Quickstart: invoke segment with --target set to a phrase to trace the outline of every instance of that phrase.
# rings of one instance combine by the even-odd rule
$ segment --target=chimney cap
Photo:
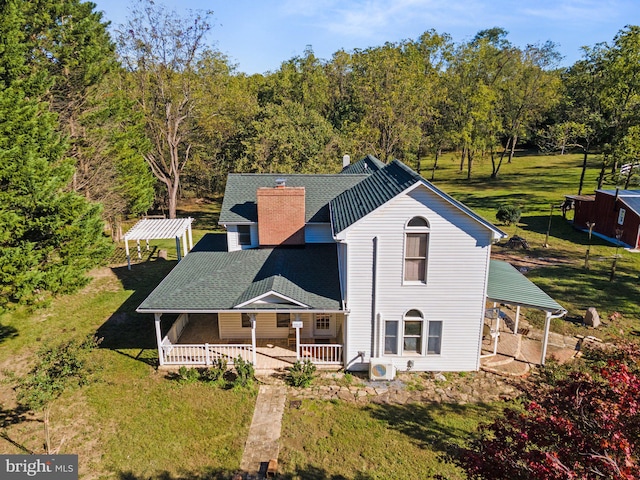
[[[286,178],[282,177],[275,179],[275,186],[278,188],[282,188],[286,187]]]

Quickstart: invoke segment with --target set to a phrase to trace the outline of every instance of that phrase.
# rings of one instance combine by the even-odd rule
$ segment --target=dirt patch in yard
[[[525,272],[536,268],[563,265],[569,265],[575,263],[574,261],[564,258],[556,257],[540,257],[524,256],[510,253],[492,252],[491,257],[492,259],[504,261],[509,263],[521,271]]]

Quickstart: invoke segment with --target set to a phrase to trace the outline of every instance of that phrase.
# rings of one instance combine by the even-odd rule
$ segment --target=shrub
[[[239,355],[235,361],[235,368],[237,376],[234,382],[234,387],[243,387],[248,386],[252,384],[254,379],[254,367],[252,363],[245,360]]]
[[[504,205],[498,208],[496,215],[496,219],[501,222],[507,225],[514,223],[518,223],[521,217],[522,211],[520,207],[513,205]]]
[[[311,361],[307,360],[301,363],[298,359],[289,370],[287,377],[287,381],[290,386],[307,388],[311,384],[316,370],[316,366]]]
[[[227,370],[227,362],[225,359],[221,358],[213,361],[212,366],[206,369],[200,370],[200,378],[203,382],[215,385],[222,385],[225,383],[224,376]]]
[[[96,338],[91,336],[81,341],[71,340],[52,347],[47,346],[38,351],[36,364],[20,382],[17,388],[18,392],[18,403],[32,410],[40,410],[44,408],[51,402],[59,397],[66,388],[85,385],[91,372],[87,367],[87,357],[89,352],[101,342]]]
[[[188,384],[197,382],[200,378],[200,374],[197,369],[193,368],[188,368],[184,366],[181,366],[178,371],[178,381],[181,383]]]

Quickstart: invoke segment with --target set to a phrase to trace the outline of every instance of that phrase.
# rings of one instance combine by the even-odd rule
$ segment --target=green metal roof
[[[555,313],[566,312],[564,308],[510,264],[506,262],[497,260],[490,260],[489,275],[487,290],[487,300],[496,302],[522,306],[546,311]]]
[[[306,305],[315,310],[341,310],[341,305],[336,244],[310,244],[302,248],[269,248],[253,249],[230,252],[212,251],[204,247],[211,241],[206,237],[183,258],[138,308],[138,312],[156,312],[209,311],[231,310],[239,304],[268,292],[273,291]],[[303,308],[293,305],[275,305],[263,304],[260,308]],[[254,309],[253,305],[242,309]]]
[[[387,165],[372,155],[368,155],[360,160],[354,163],[349,165],[342,170],[340,174],[371,174],[385,167]]]
[[[377,171],[349,189],[339,195],[330,202],[331,219],[334,233],[338,233],[373,211],[405,190],[422,179],[419,175],[395,159],[394,161]]]
[[[276,179],[285,178],[287,187],[305,187],[305,221],[315,223],[329,223],[329,201],[369,176],[364,174],[345,175],[341,174],[229,174],[227,182],[219,220],[221,224],[232,223],[257,222],[256,192],[259,187],[274,187]]]
[[[348,190],[343,192],[330,202],[330,211],[334,234],[337,234],[416,183],[420,182],[437,195],[494,232],[496,237],[503,238],[506,234],[489,222],[484,219],[460,202],[456,200],[436,187],[400,161],[395,160],[375,172]]]

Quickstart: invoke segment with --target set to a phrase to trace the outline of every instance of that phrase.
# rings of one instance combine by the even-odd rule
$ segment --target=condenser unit
[[[395,373],[395,369],[393,365],[389,363],[370,361],[369,376],[371,380],[393,380]]]

